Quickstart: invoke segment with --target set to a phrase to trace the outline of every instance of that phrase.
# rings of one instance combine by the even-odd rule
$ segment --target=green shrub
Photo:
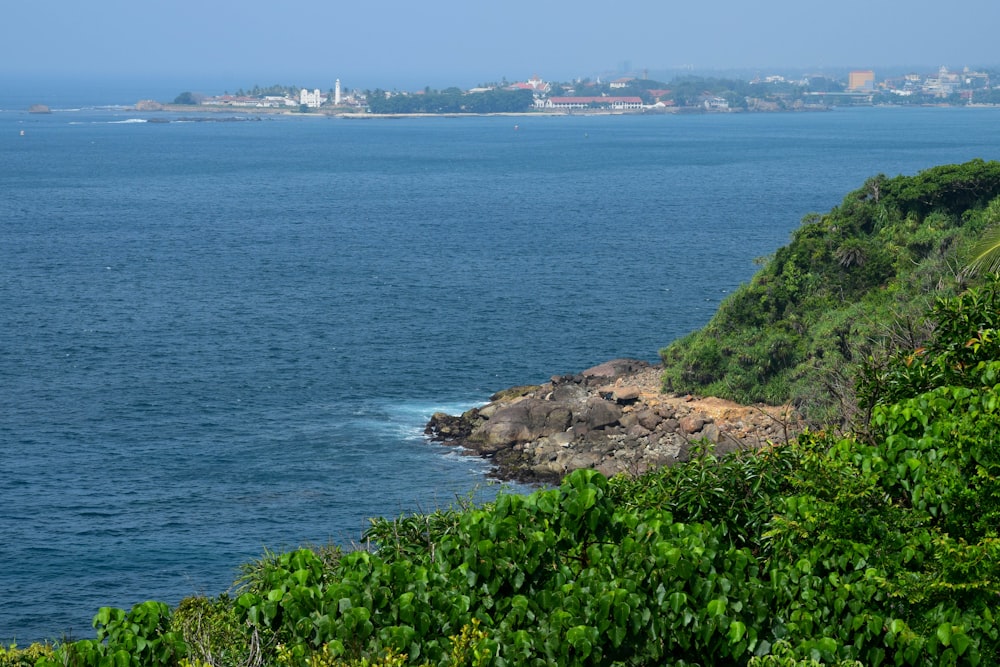
[[[55,667],[66,663],[78,667],[143,667],[172,666],[185,657],[187,648],[180,635],[170,629],[170,608],[162,602],[148,601],[135,605],[130,611],[109,607],[101,607],[93,622],[98,637],[94,640],[83,640],[59,646],[52,658],[43,658],[37,663],[41,667]]]
[[[170,630],[180,637],[187,648],[188,661],[190,665],[210,665],[214,667],[251,667],[264,664],[263,655],[269,649],[270,639],[258,630],[241,622],[232,601],[228,595],[222,594],[218,598],[190,597],[182,600],[173,613],[170,623]]]
[[[54,656],[54,648],[48,644],[33,643],[26,648],[18,648],[16,644],[12,644],[7,647],[0,644],[0,667],[32,667],[41,660],[51,660]]]

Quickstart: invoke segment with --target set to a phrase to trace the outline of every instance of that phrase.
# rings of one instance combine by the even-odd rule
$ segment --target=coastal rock
[[[718,426],[712,422],[708,424],[704,424],[700,432],[700,437],[714,444],[718,444],[720,440],[720,430]]]
[[[134,108],[138,111],[160,111],[164,108],[162,103],[154,100],[145,99],[137,101]]]
[[[612,392],[611,398],[617,403],[622,404],[630,404],[635,402],[641,397],[641,391],[639,387],[633,386],[628,386],[617,388]]]
[[[663,415],[652,409],[646,408],[641,410],[632,412],[636,421],[640,426],[649,431],[655,430],[663,421]]]
[[[549,399],[557,402],[566,403],[582,403],[586,401],[589,395],[585,387],[578,384],[561,384],[555,387],[553,391],[549,394]]]
[[[570,426],[573,415],[569,407],[561,403],[533,398],[524,398],[504,407],[498,407],[489,419],[478,424],[467,438],[474,450],[480,453],[491,453],[503,448],[543,437],[565,430]]]
[[[634,374],[639,371],[649,367],[648,362],[631,359],[618,359],[611,360],[585,370],[580,374],[587,378],[615,378]]]
[[[470,436],[474,427],[479,411],[475,410],[466,413],[461,416],[452,416],[442,412],[434,413],[425,429],[425,433],[434,434],[434,439],[440,442],[450,443],[463,440]]]
[[[583,425],[589,431],[606,427],[617,423],[622,415],[621,408],[615,404],[598,397],[591,397],[586,402],[582,410],[573,416],[576,424]]]
[[[578,374],[553,376],[546,384],[514,387],[494,394],[489,403],[456,416],[435,413],[424,431],[431,440],[463,447],[468,453],[488,458],[495,465],[494,476],[504,479],[536,483],[558,482],[566,473],[579,468],[593,468],[606,475],[635,474],[686,460],[692,443],[708,441],[718,454],[780,442],[801,430],[800,420],[790,407],[745,406],[715,398],[668,395],[660,393],[660,367],[635,359],[616,359],[593,367]]]
[[[684,433],[691,435],[700,432],[705,424],[705,418],[701,415],[693,414],[684,417],[679,420],[679,426]]]

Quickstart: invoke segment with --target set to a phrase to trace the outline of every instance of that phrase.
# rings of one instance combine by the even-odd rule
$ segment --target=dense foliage
[[[32,667],[40,660],[44,658],[50,660],[53,656],[53,646],[46,644],[40,644],[36,643],[22,649],[18,648],[15,643],[7,647],[0,644],[0,667]]]
[[[426,91],[421,94],[398,94],[387,96],[376,91],[367,98],[369,112],[377,114],[414,113],[508,113],[529,111],[533,106],[533,96],[531,90],[505,90],[499,89],[473,93],[466,93],[456,88],[439,91]]]
[[[666,365],[665,386],[666,390],[720,396],[744,402],[799,402],[817,423],[851,416],[853,376],[863,361],[881,349],[902,345],[916,347],[928,333],[918,322],[937,294],[954,294],[964,286],[963,262],[966,249],[985,227],[1000,220],[1000,163],[977,160],[963,164],[937,167],[913,176],[873,177],[827,214],[807,216],[788,245],[778,250],[752,279],[730,296],[705,328],[679,340],[660,353]]]
[[[921,343],[865,360],[855,380],[868,428],[846,438],[827,430],[804,433],[798,440],[717,458],[706,443],[688,462],[633,478],[607,478],[586,469],[567,475],[560,487],[524,496],[501,494],[493,504],[466,504],[431,514],[374,520],[365,538],[370,548],[346,553],[335,547],[270,554],[247,566],[233,596],[187,598],[174,610],[159,602],[145,602],[128,611],[103,607],[94,619],[96,639],[0,652],[0,665],[162,666],[533,665],[920,665],[1000,665],[1000,660],[1000,459],[1000,280],[994,276],[976,288],[935,298]],[[937,186],[924,190],[918,178],[891,195],[898,201],[910,196],[936,214]]]

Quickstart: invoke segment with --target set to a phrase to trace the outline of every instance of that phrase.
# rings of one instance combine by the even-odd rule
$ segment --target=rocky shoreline
[[[487,458],[495,465],[493,475],[499,479],[531,483],[555,483],[572,470],[591,467],[608,476],[621,473],[634,475],[686,460],[693,444],[706,440],[712,443],[717,454],[785,441],[803,429],[801,417],[790,406],[742,405],[720,399],[664,394],[660,392],[661,366],[634,359],[616,359],[574,375],[554,376],[545,384],[510,388],[493,395],[488,403],[457,416],[435,413],[424,430],[432,441],[463,448],[467,453]]]

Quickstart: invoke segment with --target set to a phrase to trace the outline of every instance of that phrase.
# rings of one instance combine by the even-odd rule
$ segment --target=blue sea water
[[[238,122],[193,122],[108,108],[39,115],[0,111],[0,642],[93,636],[89,621],[99,607],[223,592],[241,565],[269,549],[358,540],[370,516],[434,509],[470,493],[491,498],[484,463],[423,440],[422,427],[434,410],[459,411],[510,385],[538,382],[623,355],[655,360],[658,348],[707,322],[722,298],[754,273],[753,260],[783,245],[804,214],[828,210],[872,174],[910,174],[937,164],[1000,157],[1000,111],[989,109],[859,109],[805,114],[360,120],[274,117]]]

